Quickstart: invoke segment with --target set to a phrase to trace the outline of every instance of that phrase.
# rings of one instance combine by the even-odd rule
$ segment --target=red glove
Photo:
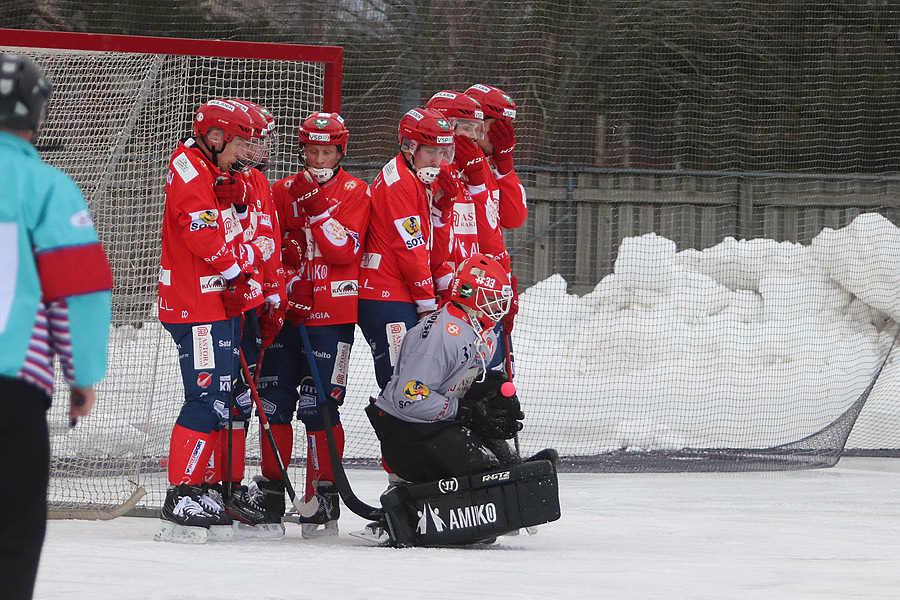
[[[494,147],[494,151],[493,155],[495,163],[500,174],[505,175],[513,170],[513,152],[516,141],[512,124],[506,121],[498,120],[492,123],[488,133],[488,137]]]
[[[240,205],[250,205],[254,204],[255,198],[253,192],[252,187],[243,180],[232,177],[219,176],[213,186],[213,190],[217,198],[220,202]]]
[[[485,155],[476,143],[466,136],[454,135],[455,147],[455,159],[468,180],[469,185],[474,186],[479,186],[484,185],[486,181],[485,168]]]
[[[452,215],[453,207],[460,190],[458,181],[447,168],[442,168],[437,177],[434,184],[436,190],[434,206],[440,213],[442,222],[448,223]]]
[[[291,324],[296,327],[300,325],[312,312],[313,308],[313,285],[311,280],[299,280],[294,283],[288,296],[288,305],[286,313],[287,318]]]
[[[223,304],[225,309],[226,317],[231,318],[242,314],[245,306],[245,294],[249,294],[250,289],[249,282],[255,273],[252,266],[246,260],[242,260],[239,264],[241,269],[241,273],[232,279],[226,281],[226,288],[223,292]]]
[[[289,268],[298,269],[303,265],[304,261],[306,246],[306,236],[302,229],[288,231],[282,241],[282,262],[284,266]]]
[[[320,215],[328,210],[329,205],[326,197],[321,191],[319,185],[309,172],[305,170],[296,174],[291,180],[291,184],[288,188],[289,193],[293,197],[308,216],[312,217]]]
[[[502,318],[503,330],[506,335],[510,334],[513,328],[514,320],[515,315],[518,313],[519,305],[519,299],[517,287],[517,277],[514,275],[511,276],[512,299],[508,313]]]
[[[259,328],[261,340],[261,348],[266,348],[272,343],[284,325],[286,311],[280,304],[276,305],[265,303],[260,308],[258,312]]]

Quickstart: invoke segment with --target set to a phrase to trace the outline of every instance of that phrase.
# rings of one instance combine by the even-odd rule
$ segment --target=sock
[[[326,432],[322,431],[308,431],[308,440],[306,488],[306,500],[311,499],[316,492],[312,483],[320,480],[334,482],[334,475],[328,450]],[[342,423],[338,423],[332,429],[340,459],[343,455],[344,443],[344,433]]]
[[[214,438],[215,433],[205,433],[192,430],[175,424],[170,440],[168,468],[168,482],[173,485],[184,484],[198,485],[203,482],[205,470],[215,445]]]
[[[283,465],[287,468],[291,461],[293,441],[293,429],[291,424],[270,424],[270,430],[276,443]],[[261,427],[260,435],[262,476],[271,481],[281,481],[282,477],[273,451],[265,431]]]
[[[227,472],[228,466],[228,431],[227,427],[218,432],[219,436],[219,441],[216,452],[217,469],[216,474],[217,480],[223,482],[234,482],[239,485],[244,477],[245,466],[246,432],[243,422],[236,422],[232,432],[232,452],[230,477]]]

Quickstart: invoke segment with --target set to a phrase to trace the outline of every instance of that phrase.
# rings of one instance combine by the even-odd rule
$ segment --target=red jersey
[[[327,198],[330,206],[326,214],[309,216],[299,206],[287,190],[293,176],[277,181],[273,187],[276,212],[284,234],[299,228],[304,231],[306,242],[304,276],[313,276],[313,312],[305,321],[312,326],[340,324],[357,322],[359,266],[370,210],[370,201],[367,184],[340,168],[332,179],[320,186],[320,190]],[[288,289],[300,275],[296,266],[285,265],[285,276]]]
[[[166,196],[162,230],[162,251],[158,290],[158,314],[161,322],[172,323],[217,321],[226,319],[222,298],[226,280],[236,277],[240,272],[237,258],[232,249],[235,240],[241,233],[239,222],[232,206],[221,206],[213,191],[213,182],[222,174],[191,141],[178,145],[170,160],[165,187]]]
[[[256,258],[254,265],[259,273],[264,295],[269,302],[276,303],[287,298],[284,291],[284,275],[281,262],[281,245],[280,229],[276,218],[271,186],[265,175],[256,169],[250,169],[249,173],[240,175],[252,186],[255,196],[255,203],[242,213],[239,213],[243,231],[243,242],[252,244],[255,249]]]
[[[401,153],[384,166],[373,182],[370,189],[373,209],[365,241],[360,273],[360,299],[417,303],[418,312],[436,310],[436,301],[432,270],[432,229],[430,199],[431,191],[407,166]],[[435,260],[434,267],[439,270],[448,270],[447,265]],[[449,246],[445,249],[442,244],[439,252],[449,255]],[[448,231],[445,240],[450,240]]]

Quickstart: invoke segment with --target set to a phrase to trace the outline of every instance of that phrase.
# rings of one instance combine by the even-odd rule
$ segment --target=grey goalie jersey
[[[482,375],[496,347],[497,339],[493,330],[485,331],[480,338],[462,310],[448,303],[441,309],[422,320],[405,335],[390,381],[375,402],[378,407],[391,415],[408,422],[423,423],[455,419],[459,400],[464,395],[474,380]]]

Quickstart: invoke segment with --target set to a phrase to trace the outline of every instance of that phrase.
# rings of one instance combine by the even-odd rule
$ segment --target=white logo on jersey
[[[200,292],[203,293],[208,293],[222,291],[226,289],[226,283],[224,277],[220,275],[214,275],[212,276],[204,276],[199,278]]]
[[[331,297],[341,297],[354,296],[358,295],[358,286],[356,280],[344,280],[340,281],[335,281],[331,282]]]
[[[455,234],[477,234],[475,207],[474,203],[461,203],[454,203],[454,210],[453,215],[454,219],[453,226]]]
[[[361,268],[378,269],[380,265],[381,255],[377,253],[364,253],[362,256],[360,266]]]
[[[398,171],[396,161],[389,161],[383,168],[381,173],[384,181],[389,187],[400,180],[400,175]]]
[[[173,158],[172,164],[176,171],[180,176],[183,182],[187,183],[199,175],[198,172],[184,152]]]
[[[485,207],[487,219],[489,224],[492,229],[496,229],[498,226],[499,212],[499,190],[494,190],[490,195]]]

